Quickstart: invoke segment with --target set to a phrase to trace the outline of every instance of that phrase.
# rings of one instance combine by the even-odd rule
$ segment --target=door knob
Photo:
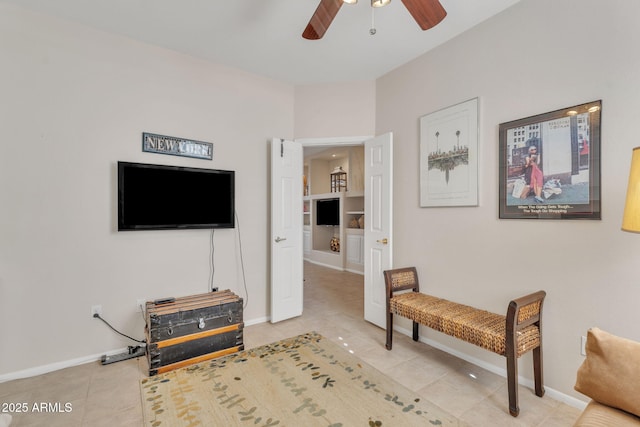
[[[385,245],[388,244],[388,239],[386,238],[381,239],[383,240],[376,240],[376,242],[381,243]]]
[[[282,241],[286,240],[286,238],[282,238],[278,236],[275,238],[275,242],[278,243]]]

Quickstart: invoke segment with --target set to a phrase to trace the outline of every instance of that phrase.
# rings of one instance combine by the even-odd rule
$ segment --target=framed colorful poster
[[[505,123],[499,125],[499,218],[552,219],[601,219],[600,160],[600,135],[602,106],[600,100],[591,102]]]

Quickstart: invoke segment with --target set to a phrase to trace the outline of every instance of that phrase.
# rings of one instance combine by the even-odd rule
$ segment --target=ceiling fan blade
[[[343,3],[343,0],[321,0],[316,10],[310,20],[302,35],[304,39],[317,40],[322,38],[333,20],[334,19]]]
[[[422,30],[427,30],[435,26],[443,20],[447,14],[445,10],[438,0],[401,0],[410,13],[414,18]]]

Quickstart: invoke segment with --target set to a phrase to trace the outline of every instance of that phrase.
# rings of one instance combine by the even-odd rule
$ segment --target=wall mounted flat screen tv
[[[234,228],[234,191],[235,171],[170,166],[124,162],[118,162],[118,230],[193,229]]]
[[[339,217],[339,199],[322,199],[316,201],[316,225],[329,225],[336,226],[340,224]]]

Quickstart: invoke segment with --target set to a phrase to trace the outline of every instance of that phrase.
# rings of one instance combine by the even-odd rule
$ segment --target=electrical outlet
[[[144,312],[146,305],[147,298],[138,298],[136,301],[136,311],[139,312]]]
[[[585,336],[581,336],[581,355],[586,356],[586,343],[587,339]]]
[[[102,315],[102,306],[100,305],[92,305],[91,308],[91,315],[92,319],[96,314],[100,316]]]

